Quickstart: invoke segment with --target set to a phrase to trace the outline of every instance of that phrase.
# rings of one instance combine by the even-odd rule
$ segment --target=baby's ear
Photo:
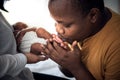
[[[36,31],[38,37],[46,39],[52,38],[52,36],[48,31],[43,28],[38,28]]]

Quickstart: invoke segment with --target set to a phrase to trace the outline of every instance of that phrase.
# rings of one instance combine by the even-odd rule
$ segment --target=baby
[[[18,22],[14,24],[13,25],[14,31],[14,35],[16,40],[17,46],[17,50],[20,52],[24,52],[20,49],[21,45],[22,44],[24,43],[22,42],[24,38],[24,35],[25,37],[26,33],[31,32],[35,32],[36,30],[36,28],[28,28],[28,25],[23,22]]]
[[[24,23],[22,22],[18,22],[12,25],[14,29],[14,32],[15,38],[19,32],[20,31],[29,27]]]
[[[39,29],[35,28],[28,28],[28,25],[23,22],[18,22],[13,25],[14,31],[14,33],[16,40],[18,48],[18,51],[23,52],[32,52],[36,50],[36,49],[39,50],[40,46],[40,44],[46,44],[46,40],[44,39],[48,39],[53,37],[52,36],[49,32],[42,28],[37,28]]]
[[[31,43],[31,47],[30,52],[34,52],[39,54],[39,50],[41,50],[42,47],[41,44],[46,44],[46,39],[48,39],[52,38],[52,34],[51,34],[43,28],[38,28],[36,31],[35,37],[36,35],[36,40],[32,45]],[[38,52],[36,52],[37,50]]]

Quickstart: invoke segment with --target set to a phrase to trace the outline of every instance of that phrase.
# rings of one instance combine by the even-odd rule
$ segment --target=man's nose
[[[55,24],[56,30],[58,33],[63,34],[64,32],[63,26],[59,24]]]

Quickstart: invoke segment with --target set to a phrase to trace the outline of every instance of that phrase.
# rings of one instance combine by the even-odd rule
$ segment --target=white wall
[[[106,6],[110,8],[115,11],[115,12],[120,13],[120,0],[104,0]]]
[[[26,23],[31,27],[35,26],[36,27],[43,27],[47,29],[48,31],[53,33],[54,31],[55,33],[54,21],[51,17],[48,10],[47,3],[48,0],[9,0],[11,1],[7,1],[5,5],[5,8],[10,12],[8,13],[4,13],[5,17],[6,17],[10,24],[14,24],[16,22],[21,21]]]
[[[6,17],[10,24],[13,24],[18,21],[22,21],[26,23],[30,26],[43,27],[47,29],[48,31],[53,33],[55,32],[54,21],[50,16],[47,5],[48,0],[9,0],[11,1],[7,1],[6,5],[5,3],[5,8],[10,12],[8,13],[4,13],[5,17]],[[119,12],[120,12],[120,0],[103,0],[105,1],[105,5],[113,9],[114,11]]]

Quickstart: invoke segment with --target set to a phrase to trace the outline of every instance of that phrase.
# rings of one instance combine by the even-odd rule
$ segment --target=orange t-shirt
[[[84,41],[83,45],[82,49],[83,47],[83,55],[82,59],[84,64],[85,64],[88,69],[93,75],[96,79],[97,80],[120,80],[120,15],[113,12],[112,11],[112,16],[111,18],[101,30],[96,34],[85,41]]]

